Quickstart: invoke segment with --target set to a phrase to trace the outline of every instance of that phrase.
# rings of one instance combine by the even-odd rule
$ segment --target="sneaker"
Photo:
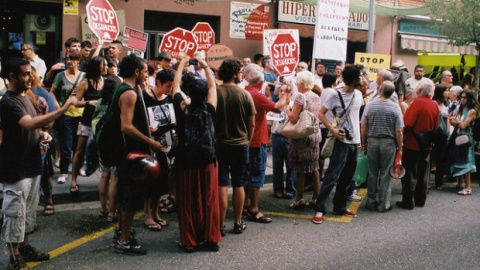
[[[350,196],[348,198],[349,201],[353,201],[358,202],[362,200],[362,197],[358,196],[357,194],[357,190],[354,190]]]
[[[316,212],[312,219],[312,222],[316,224],[321,224],[323,221],[323,213],[321,212]]]
[[[66,181],[66,177],[58,177],[57,182],[59,184],[64,184]]]
[[[115,251],[115,252],[120,253],[127,255],[138,256],[147,254],[147,253],[146,249],[142,248],[135,239],[131,237],[130,239],[124,242],[117,241],[117,242],[114,247]]]
[[[28,246],[21,247],[20,246],[19,251],[22,256],[26,262],[34,262],[45,261],[50,259],[50,255],[47,253],[40,252],[30,245],[26,245]]]
[[[16,255],[14,260],[12,256],[11,255],[10,260],[8,266],[8,270],[29,270],[32,268],[29,268],[23,257],[20,255]]]
[[[80,169],[79,172],[79,176],[86,177],[87,175],[86,176],[86,171],[84,169]]]
[[[334,211],[332,212],[336,215],[343,215],[355,218],[356,216],[357,218],[357,214],[349,209],[344,210],[346,211],[336,212],[338,211]]]
[[[120,239],[121,231],[117,229],[115,229],[113,239],[112,237],[112,241],[115,245],[119,239]],[[131,228],[130,237],[134,238],[136,234],[136,232],[133,228],[132,230]]]

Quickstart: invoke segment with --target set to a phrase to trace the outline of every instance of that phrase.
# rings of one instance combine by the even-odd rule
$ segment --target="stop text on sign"
[[[110,24],[114,23],[116,16],[115,12],[112,10],[108,10],[104,8],[92,6],[90,7],[91,15],[91,19],[97,22],[98,23],[103,23]]]
[[[297,45],[296,43],[285,43],[281,44],[273,44],[272,46],[273,56],[276,58],[281,58],[296,57],[296,53]]]
[[[186,52],[194,49],[196,45],[195,43],[182,39],[178,37],[172,36],[167,36],[166,39],[165,47],[173,49],[174,48],[178,51],[182,51]]]

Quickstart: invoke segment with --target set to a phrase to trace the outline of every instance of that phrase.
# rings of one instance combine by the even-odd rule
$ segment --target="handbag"
[[[465,146],[469,144],[470,142],[469,137],[466,135],[460,135],[455,138],[455,142],[456,146]]]
[[[314,133],[316,126],[316,122],[315,115],[309,111],[304,109],[306,104],[306,98],[304,94],[302,94],[304,101],[303,105],[302,110],[297,121],[294,125],[289,119],[280,133],[284,136],[293,139],[300,139],[305,138]]]
[[[353,176],[353,181],[354,181],[359,185],[363,184],[367,179],[368,171],[368,158],[366,154],[362,151],[359,156],[355,172]]]
[[[342,107],[344,110],[342,114],[338,117],[337,116],[335,117],[333,123],[332,121],[332,126],[333,128],[342,127],[345,121],[348,116],[354,100],[355,96],[355,93],[353,96],[347,108],[345,110],[345,105],[342,97],[339,91],[337,91]],[[327,138],[323,147],[321,150],[321,154],[320,154],[323,159],[329,158],[332,155],[335,142],[337,138],[329,131],[327,135]]]

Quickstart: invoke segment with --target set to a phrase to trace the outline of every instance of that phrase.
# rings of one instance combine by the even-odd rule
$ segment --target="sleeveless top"
[[[101,96],[101,90],[97,90],[90,82],[87,78],[87,82],[88,86],[82,98],[86,101],[98,100]],[[95,110],[95,106],[87,104],[86,103],[82,116],[81,123],[85,126],[91,127],[91,123]]]

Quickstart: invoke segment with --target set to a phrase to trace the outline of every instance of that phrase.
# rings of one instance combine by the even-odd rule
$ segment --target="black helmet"
[[[136,182],[142,183],[146,184],[156,182],[159,178],[161,169],[159,164],[155,157],[144,153],[136,152],[132,152],[126,155],[126,166],[128,175]]]

